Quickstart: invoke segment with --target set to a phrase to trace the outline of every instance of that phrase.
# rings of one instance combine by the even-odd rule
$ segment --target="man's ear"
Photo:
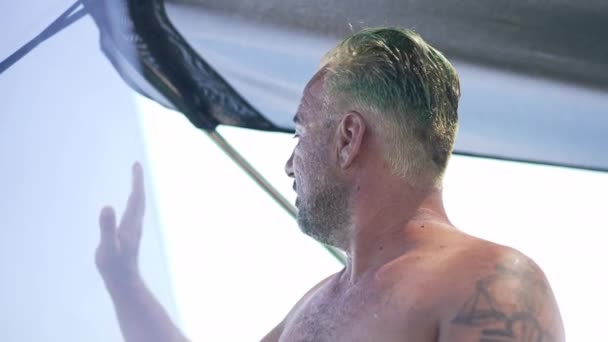
[[[362,115],[354,110],[346,113],[342,118],[338,126],[337,134],[338,138],[337,153],[339,166],[343,169],[350,167],[356,158],[361,152],[362,144],[366,130],[366,123]]]

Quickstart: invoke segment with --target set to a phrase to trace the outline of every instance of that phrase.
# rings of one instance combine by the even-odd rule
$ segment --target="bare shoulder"
[[[450,279],[449,285],[445,289],[445,294],[440,323],[440,341],[502,341],[557,342],[564,341],[564,331],[558,307],[550,285],[542,269],[530,258],[517,250],[480,239],[469,237],[464,239],[462,249],[450,257],[445,265],[445,273]]]
[[[294,305],[290,311],[283,320],[268,333],[260,342],[274,342],[279,341],[284,329],[286,322],[288,322],[294,312],[297,312],[300,307],[306,304],[307,301],[321,288],[339,273],[336,273],[324,279],[317,284],[304,294],[300,300]]]

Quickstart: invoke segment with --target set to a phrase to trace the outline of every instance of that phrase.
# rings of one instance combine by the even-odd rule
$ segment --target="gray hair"
[[[458,117],[457,112],[460,89],[458,75],[448,60],[438,51],[425,42],[418,34],[408,29],[392,28],[373,28],[360,31],[345,39],[323,57],[321,65],[327,72],[325,78],[325,102],[336,108],[343,108],[346,104],[351,109],[369,113],[373,116],[371,124],[383,139],[389,164],[396,175],[406,178],[414,185],[438,185],[441,181],[454,146]]]

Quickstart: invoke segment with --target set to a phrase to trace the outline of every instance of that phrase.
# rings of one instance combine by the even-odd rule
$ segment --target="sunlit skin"
[[[306,210],[300,206],[308,202],[303,200],[314,194],[318,179],[318,173],[328,174],[334,177],[333,182],[345,185],[348,196],[347,201],[349,222],[343,222],[342,240],[336,242],[337,246],[347,252],[349,259],[347,270],[352,281],[367,270],[380,266],[390,259],[408,249],[408,245],[417,240],[414,236],[420,226],[419,222],[432,221],[443,229],[454,230],[445,213],[439,188],[427,188],[417,189],[407,184],[406,180],[393,175],[383,157],[381,141],[366,126],[366,118],[360,113],[353,111],[344,113],[339,128],[327,128],[322,125],[324,114],[320,112],[323,87],[322,77],[317,76],[306,89],[296,117],[296,131],[299,141],[286,165],[286,174],[295,179],[300,210]],[[325,165],[311,165],[310,160],[325,160]]]
[[[266,337],[265,341],[481,341],[485,327],[475,327],[453,322],[468,298],[476,291],[477,281],[484,276],[496,273],[497,264],[516,272],[524,266],[527,274],[546,286],[541,298],[533,299],[543,303],[544,311],[534,318],[543,326],[544,340],[564,340],[556,304],[542,271],[524,255],[512,249],[475,238],[461,232],[449,221],[443,205],[441,187],[416,187],[403,178],[395,176],[388,167],[381,138],[369,125],[370,114],[346,109],[332,124],[326,124],[321,101],[324,97],[324,71],[320,70],[306,87],[295,118],[298,142],[285,167],[288,176],[294,178],[300,211],[309,211],[306,207],[320,191],[319,187],[334,182],[344,191],[345,206],[334,206],[346,210],[346,215],[332,213],[347,218],[343,224],[333,223],[326,234],[333,237],[326,240],[347,252],[348,260],[344,269],[320,283],[300,300],[280,325]],[[514,283],[498,284],[493,299],[498,303],[509,294],[509,287],[529,283],[516,279]],[[508,323],[496,321],[487,324],[497,327]],[[529,335],[516,340],[528,341]],[[327,211],[319,214],[333,214]],[[318,219],[322,222],[332,219]]]
[[[322,110],[321,100],[324,96],[324,70],[320,70],[306,86],[296,117],[298,143],[285,166],[286,174],[294,179],[301,230],[322,241],[344,249],[348,256],[345,268],[323,280],[302,297],[282,321],[263,338],[264,342],[384,341],[445,342],[493,341],[564,342],[563,327],[556,301],[541,269],[530,259],[516,250],[467,235],[452,225],[445,212],[440,187],[422,187],[393,175],[384,156],[381,132],[375,132],[371,124],[372,115],[343,107],[330,120]],[[101,239],[96,256],[97,266],[113,301],[125,342],[183,342],[188,340],[171,321],[166,312],[150,292],[141,278],[137,261],[145,204],[142,169],[137,163],[133,170],[133,189],[121,221],[117,224],[113,207],[105,207],[100,214]]]

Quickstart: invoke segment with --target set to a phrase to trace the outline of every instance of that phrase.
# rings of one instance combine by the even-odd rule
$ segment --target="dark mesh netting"
[[[138,92],[170,108],[183,112],[196,127],[204,129],[212,129],[219,124],[229,125],[269,131],[289,131],[270,122],[242,97],[202,58],[195,52],[169,21],[162,0],[149,0],[145,1],[125,0],[103,1],[83,0],[83,3],[99,28],[101,36],[100,42],[103,51],[126,82]]]

